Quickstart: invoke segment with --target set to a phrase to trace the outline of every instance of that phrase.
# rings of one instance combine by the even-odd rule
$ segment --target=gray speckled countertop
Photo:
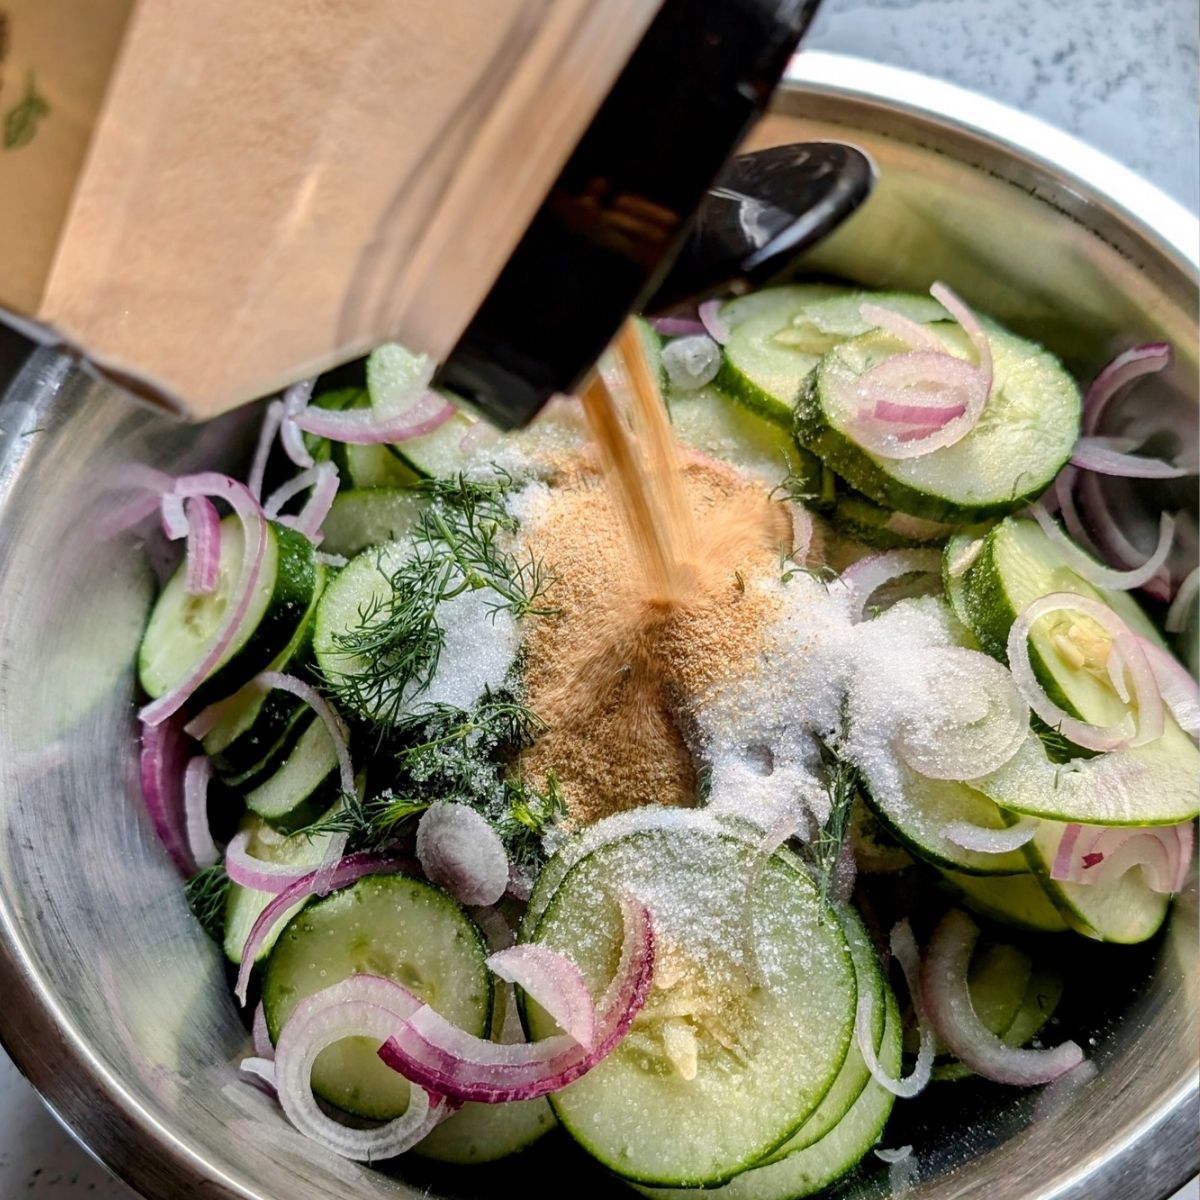
[[[849,52],[937,76],[1021,108],[1077,135],[1150,179],[1194,211],[1200,208],[1200,176],[1197,153],[1197,73],[1200,0],[907,0],[827,0],[807,43],[816,48]],[[91,1161],[56,1124],[15,1069],[0,1054],[0,1200],[39,1196],[104,1200],[137,1200],[132,1192]],[[1174,1200],[1200,1200],[1200,1187],[1194,1184]]]

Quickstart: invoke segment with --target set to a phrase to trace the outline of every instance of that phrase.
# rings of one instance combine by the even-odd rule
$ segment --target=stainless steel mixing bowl
[[[149,1197],[238,1197],[273,1200],[414,1196],[429,1184],[435,1195],[498,1195],[500,1172],[456,1180],[422,1175],[417,1187],[330,1157],[292,1132],[267,1099],[239,1080],[233,1066],[249,1042],[231,1001],[220,955],[186,913],[177,878],[140,811],[136,784],[131,665],[153,582],[142,551],[127,538],[107,539],[98,523],[139,462],[176,470],[234,462],[248,429],[245,414],[196,430],[135,406],[49,352],[38,352],[0,403],[0,1026],[6,1048],[70,1129],[105,1162]],[[758,139],[832,136],[859,142],[876,158],[882,176],[877,195],[814,259],[814,267],[878,285],[919,288],[940,276],[979,306],[1053,346],[1085,377],[1121,345],[1162,337],[1176,344],[1179,360],[1156,403],[1170,407],[1180,438],[1196,438],[1197,225],[1178,206],[1110,161],[1029,118],[948,86],[844,57],[807,54]],[[909,1128],[921,1172],[913,1198],[1159,1200],[1196,1171],[1197,1053],[1196,889],[1194,878],[1163,940],[1146,952],[1100,947],[1070,982],[1100,1075],[1050,1112],[1034,1116],[1034,1097],[966,1086]],[[527,1195],[562,1196],[577,1159],[520,1182]],[[876,1163],[853,1195],[886,1195],[887,1169]],[[594,1193],[622,1191],[596,1171]]]

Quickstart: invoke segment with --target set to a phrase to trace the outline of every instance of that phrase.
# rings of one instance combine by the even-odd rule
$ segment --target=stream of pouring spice
[[[726,464],[679,448],[635,325],[627,323],[613,347],[629,397],[628,424],[605,379],[597,373],[581,397],[590,430],[599,452],[599,469],[585,460],[574,462],[552,490],[551,501],[526,532],[526,544],[554,573],[556,615],[536,619],[526,643],[525,676],[529,703],[548,728],[523,757],[522,767],[536,778],[555,771],[573,824],[588,824],[610,813],[653,803],[688,806],[702,799],[695,763],[704,757],[689,716],[723,678],[755,670],[764,627],[778,609],[771,592],[751,586],[754,579],[779,567],[781,555],[791,551],[792,523],[786,507],[772,500],[765,487]]]

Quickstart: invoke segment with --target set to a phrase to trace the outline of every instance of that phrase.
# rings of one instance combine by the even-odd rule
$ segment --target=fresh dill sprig
[[[505,781],[504,808],[492,822],[505,845],[511,862],[521,871],[538,867],[545,858],[542,841],[547,830],[566,815],[566,804],[555,773],[551,771],[547,774],[543,789],[534,788],[525,781],[511,778]]]
[[[208,935],[219,943],[224,935],[226,919],[226,904],[231,882],[222,861],[201,869],[187,880],[184,886],[185,899],[194,916]]]
[[[804,850],[822,899],[829,900],[840,858],[849,835],[852,810],[861,785],[860,775],[856,767],[823,739],[819,743],[825,785],[830,801],[830,816]]]
[[[517,617],[553,613],[544,598],[555,579],[531,553],[519,554],[512,546],[518,524],[503,504],[505,495],[514,485],[510,476],[502,474],[486,482],[461,477],[427,481],[421,488],[431,499],[410,535],[411,552],[391,574],[388,588],[359,609],[357,624],[333,637],[335,649],[355,659],[355,669],[339,676],[335,684],[360,711],[369,711],[384,730],[400,724],[409,705],[432,682],[446,637],[437,616],[439,605],[471,590],[487,590],[492,614],[507,610]]]
[[[423,813],[431,801],[396,796],[391,790],[366,798],[344,793],[337,805],[311,823],[295,831],[291,836],[311,840],[337,834],[345,834],[348,838],[346,852],[379,849],[396,840],[405,822]]]

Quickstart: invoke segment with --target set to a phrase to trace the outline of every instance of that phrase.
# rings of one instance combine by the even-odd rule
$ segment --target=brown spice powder
[[[771,500],[764,488],[723,465],[695,456],[682,472],[685,490],[698,533],[696,551],[679,568],[681,584],[670,604],[657,597],[630,558],[629,535],[602,479],[581,460],[559,480],[545,514],[524,531],[526,546],[557,576],[551,598],[559,613],[533,620],[525,641],[525,678],[530,706],[548,724],[545,733],[522,757],[523,769],[537,779],[552,769],[560,780],[572,824],[588,824],[613,812],[653,803],[687,806],[697,802],[697,779],[683,731],[690,711],[719,680],[753,667],[765,626],[777,608],[770,595],[749,585],[755,577],[778,569],[780,550],[790,550],[792,531],[787,509]]]

